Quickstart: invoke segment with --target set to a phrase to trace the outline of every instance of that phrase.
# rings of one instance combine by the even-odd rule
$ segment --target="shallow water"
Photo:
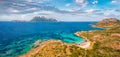
[[[84,41],[84,39],[76,36],[77,35],[74,35],[75,32],[80,31],[98,30],[102,30],[99,28],[95,28],[91,27],[90,23],[91,24],[97,23],[95,22],[0,22],[0,57],[15,57],[21,54],[25,53],[31,49],[34,47],[32,47],[34,42],[39,39],[43,42],[49,40],[62,40],[63,42],[70,43],[80,43]]]

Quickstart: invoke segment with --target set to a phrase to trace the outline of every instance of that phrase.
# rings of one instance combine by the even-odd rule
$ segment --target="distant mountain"
[[[36,22],[57,22],[57,20],[52,18],[47,18],[43,16],[39,17],[40,16],[38,16],[34,17],[31,21]]]
[[[116,27],[120,25],[117,24],[120,24],[120,20],[119,20],[115,18],[106,18],[108,19],[104,19],[96,24],[93,24],[94,27],[98,27],[107,28],[112,28],[116,26]]]
[[[115,18],[106,18],[108,19],[103,19],[103,20],[97,23],[98,24],[104,24],[113,23],[120,22],[120,20],[119,20]]]

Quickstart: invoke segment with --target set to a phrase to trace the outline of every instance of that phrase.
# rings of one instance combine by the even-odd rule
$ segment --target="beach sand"
[[[78,44],[77,45],[78,47],[86,49],[90,47],[91,43],[89,40],[90,39],[85,38],[87,37],[82,36],[81,37],[85,39],[85,42]],[[75,35],[80,36],[79,32],[76,32]]]
[[[82,42],[84,43],[77,44],[78,47],[83,48],[85,49],[90,47],[90,42],[88,41],[86,42]]]

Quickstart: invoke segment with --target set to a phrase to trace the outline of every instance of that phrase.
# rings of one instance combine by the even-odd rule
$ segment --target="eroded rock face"
[[[120,22],[120,20],[119,20],[115,18],[106,18],[108,19],[103,19],[103,20],[97,23],[98,24],[104,24],[111,23]]]

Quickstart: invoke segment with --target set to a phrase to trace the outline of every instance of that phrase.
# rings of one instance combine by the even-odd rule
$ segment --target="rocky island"
[[[21,57],[120,57],[119,53],[120,55],[120,21],[116,19],[112,18],[108,18],[110,19],[105,19],[101,21],[96,24],[92,25],[95,27],[105,28],[105,30],[94,30],[88,31],[78,32],[74,33],[78,36],[85,38],[86,41],[84,42],[90,42],[89,45],[89,47],[85,48],[81,48],[81,47],[77,45],[79,44],[71,44],[63,43],[62,41],[58,40],[59,41],[51,40],[47,41],[42,44],[40,44],[42,45],[38,47],[34,49],[33,49],[27,53],[23,55],[18,56]],[[87,44],[82,44],[83,46]]]
[[[57,22],[57,20],[52,18],[48,18],[44,16],[35,16],[37,17],[33,17],[33,19],[29,21],[34,22]]]

